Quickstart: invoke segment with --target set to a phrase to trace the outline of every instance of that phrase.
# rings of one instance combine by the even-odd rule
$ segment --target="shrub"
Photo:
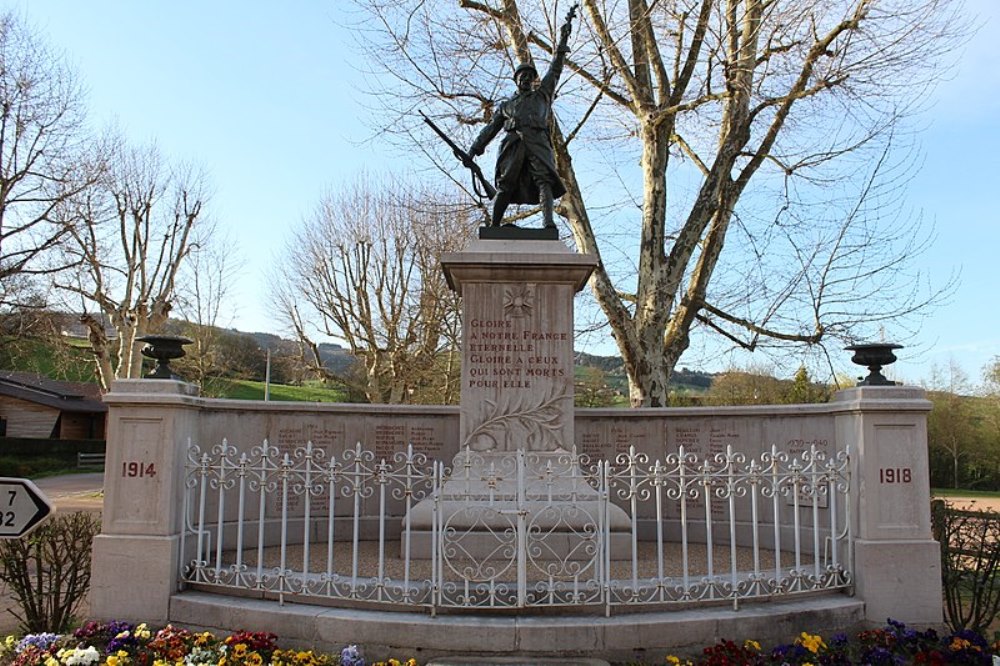
[[[90,583],[91,549],[94,537],[100,531],[99,519],[85,511],[52,518],[24,538],[0,541],[0,581],[6,583],[19,608],[7,610],[17,618],[23,631],[31,633],[48,632],[65,632],[71,625],[76,611],[88,594]]]
[[[20,478],[38,478],[68,471],[76,471],[75,456],[71,459],[67,457],[11,457],[1,456],[0,461],[0,476]]]
[[[1000,513],[993,511],[970,511],[954,509],[939,499],[932,506],[932,516],[934,535],[941,545],[942,581],[945,599],[945,620],[953,631],[967,629],[983,633],[1000,613]]]

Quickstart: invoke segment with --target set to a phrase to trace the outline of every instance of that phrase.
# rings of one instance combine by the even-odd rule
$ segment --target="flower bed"
[[[419,666],[414,659],[404,660],[392,659],[367,665],[357,646],[351,645],[344,648],[339,655],[316,653],[310,650],[281,649],[277,643],[277,636],[271,633],[240,631],[221,639],[209,632],[195,632],[169,625],[155,632],[144,624],[134,625],[123,622],[98,623],[89,622],[71,634],[59,635],[50,633],[32,634],[19,638],[9,635],[0,647],[0,664],[8,666]]]
[[[856,665],[885,666],[920,664],[936,665],[961,664],[990,666],[1000,663],[1000,658],[994,657],[1000,650],[1000,642],[990,645],[983,636],[973,631],[965,630],[942,636],[933,630],[917,631],[890,619],[884,628],[861,631],[852,639],[845,634],[835,634],[828,639],[804,631],[791,643],[764,650],[757,641],[747,640],[740,644],[728,640],[704,649],[702,655],[695,659],[683,659],[673,655],[667,656],[666,663],[675,666],[748,666],[769,665],[852,666]]]
[[[9,635],[0,647],[0,666],[419,666],[414,658],[367,663],[357,645],[348,645],[338,654],[279,648],[276,635],[269,633],[240,631],[221,639],[209,632],[195,632],[169,625],[155,632],[143,624],[89,622],[71,634],[32,634],[19,638]],[[674,666],[744,666],[777,665],[845,666],[864,665],[876,666],[964,664],[990,666],[1000,663],[1000,642],[991,645],[978,633],[965,630],[942,636],[933,630],[917,631],[890,619],[885,627],[861,632],[852,638],[840,633],[827,638],[803,631],[793,642],[765,650],[756,640],[724,641],[703,650],[699,657],[688,659],[668,654],[664,663]]]

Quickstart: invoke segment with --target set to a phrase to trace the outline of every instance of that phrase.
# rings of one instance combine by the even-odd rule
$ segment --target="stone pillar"
[[[116,619],[164,624],[168,621],[169,598],[177,589],[182,511],[184,460],[189,439],[196,439],[198,387],[173,380],[118,380],[104,398],[109,407],[102,532],[94,539],[90,612],[95,619]]]
[[[441,264],[450,287],[462,295],[463,326],[459,453],[453,462],[454,475],[444,484],[437,509],[442,531],[451,540],[445,550],[466,553],[475,558],[514,555],[504,536],[515,528],[513,516],[521,515],[544,535],[536,537],[536,559],[595,557],[588,538],[605,515],[597,492],[587,484],[576,460],[566,454],[574,448],[574,295],[584,287],[596,264],[596,257],[577,254],[557,240],[479,240],[463,252],[442,255]],[[429,498],[415,505],[403,522],[412,529],[411,552],[417,558],[430,557],[435,505]],[[611,506],[607,516],[613,559],[627,556],[627,516],[620,508]],[[519,494],[515,461],[528,468]],[[533,493],[524,489],[534,483]]]
[[[573,301],[575,293],[582,289],[597,263],[594,256],[576,254],[559,241],[521,241],[477,240],[465,252],[445,254],[441,261],[449,285],[462,295],[463,323],[460,429],[460,450],[468,446],[474,451],[552,451],[573,448],[573,430],[574,361],[573,352]]]
[[[883,624],[888,617],[914,625],[939,624],[942,620],[942,594],[939,544],[931,537],[930,500],[926,416],[931,407],[922,389],[910,387],[879,387],[854,388],[839,392],[833,402],[839,408],[836,420],[837,442],[850,445],[852,460],[852,487],[855,591],[865,602],[867,621]]]

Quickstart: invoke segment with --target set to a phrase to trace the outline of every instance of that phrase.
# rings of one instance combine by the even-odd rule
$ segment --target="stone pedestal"
[[[926,416],[931,407],[922,389],[909,387],[861,387],[838,392],[833,403],[841,410],[836,419],[837,440],[851,445],[852,467],[852,504],[857,507],[854,513],[855,586],[857,595],[865,601],[866,617],[870,622],[883,623],[887,617],[917,625],[939,624],[943,619],[939,544],[933,539],[931,528]]]
[[[525,529],[512,518],[519,516],[548,535],[549,543],[540,549],[559,559],[589,550],[577,535],[606,522],[614,533],[629,528],[624,512],[613,506],[610,516],[598,516],[599,493],[588,484],[571,453],[574,442],[573,298],[582,289],[597,263],[595,257],[574,253],[560,241],[476,240],[466,252],[444,254],[441,263],[450,287],[462,294],[463,326],[459,454],[453,464],[453,475],[444,486],[438,511],[440,526],[471,532],[463,547],[469,553],[489,554],[504,539]],[[427,500],[415,506],[407,518],[414,533],[413,552],[429,558],[434,504]],[[535,481],[549,484],[540,496],[518,494],[518,482],[533,487]]]
[[[164,625],[168,620],[169,597],[177,590],[180,534],[182,529],[181,502],[186,448],[190,439],[195,437],[197,422],[197,387],[174,380],[119,380],[104,398],[109,405],[102,532],[94,539],[90,612],[94,619],[141,621]]]
[[[444,254],[441,263],[450,286],[462,295],[463,304],[462,386],[461,391],[460,447],[480,451],[551,451],[572,448],[573,436],[573,297],[585,284],[597,263],[595,257],[576,254],[559,241],[479,241],[474,241],[467,252]]]

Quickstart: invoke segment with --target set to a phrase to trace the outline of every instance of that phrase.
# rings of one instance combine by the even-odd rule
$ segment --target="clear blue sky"
[[[348,181],[363,168],[381,170],[398,158],[376,144],[365,144],[364,105],[351,38],[337,23],[338,0],[304,0],[286,3],[240,0],[150,2],[123,0],[0,0],[0,8],[19,10],[54,48],[62,50],[88,87],[92,121],[99,126],[115,118],[134,142],[153,139],[171,159],[194,161],[208,169],[215,192],[211,208],[217,223],[237,239],[246,264],[241,287],[235,292],[232,325],[240,330],[282,332],[266,306],[266,272],[278,259],[290,231],[329,186]],[[958,63],[951,79],[939,85],[921,122],[927,127],[921,135],[924,165],[909,189],[909,203],[937,227],[934,249],[920,260],[932,279],[942,284],[952,272],[961,271],[960,285],[950,303],[933,312],[913,350],[902,350],[895,375],[911,383],[927,378],[932,365],[946,366],[952,357],[977,381],[981,367],[1000,352],[1000,218],[996,202],[1000,184],[1000,70],[995,53],[1000,40],[1000,0],[967,0],[968,9],[985,23],[976,36],[956,53]],[[592,349],[597,353],[615,353],[608,347]]]

